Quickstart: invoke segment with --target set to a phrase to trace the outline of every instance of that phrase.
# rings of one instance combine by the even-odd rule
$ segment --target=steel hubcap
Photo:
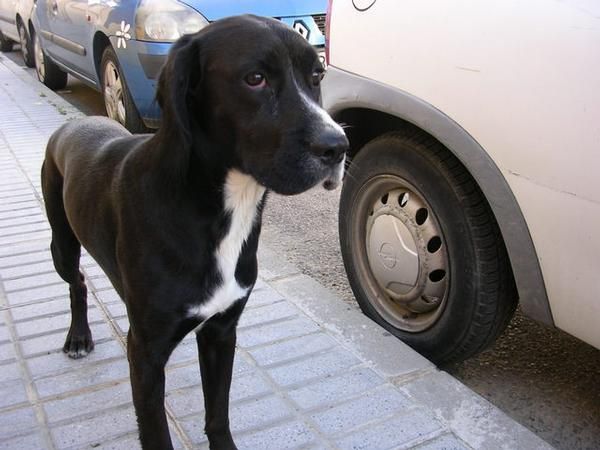
[[[418,332],[429,328],[439,317],[444,308],[449,286],[449,266],[446,246],[441,228],[430,205],[409,182],[393,176],[380,176],[370,181],[363,189],[358,210],[367,216],[363,224],[366,255],[365,263],[371,276],[366,285],[373,291],[374,306],[386,320],[397,328],[410,332]]]
[[[28,51],[26,35],[25,31],[22,25],[19,25],[18,30],[20,41],[21,49],[24,59],[27,59],[28,55]]]
[[[104,75],[104,97],[106,110],[109,117],[120,122],[125,125],[126,117],[123,95],[123,87],[119,73],[117,68],[113,62],[109,61],[105,66]]]
[[[38,78],[43,82],[45,78],[45,70],[44,57],[41,45],[39,38],[36,33],[34,44],[34,55],[36,67],[36,70],[38,74]]]

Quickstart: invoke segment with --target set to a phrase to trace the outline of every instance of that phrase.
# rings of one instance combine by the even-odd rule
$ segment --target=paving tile
[[[28,398],[23,381],[21,380],[9,380],[11,381],[0,382],[0,408],[4,408],[10,406],[17,405],[21,403],[28,402]]]
[[[35,385],[40,397],[45,397],[96,386],[102,384],[107,384],[111,382],[129,380],[129,367],[126,359],[119,360],[101,364],[88,364],[81,360],[73,360],[71,372],[34,380]]]
[[[1,227],[2,236],[18,236],[18,235],[31,232],[46,231],[50,230],[48,222],[40,220],[36,221],[30,220],[26,223],[17,224],[12,226],[8,226],[5,223],[1,224],[2,228]]]
[[[0,205],[4,206],[5,205],[17,205],[23,202],[38,202],[34,194],[30,191],[31,192],[15,193],[10,196],[0,196]],[[4,177],[5,176],[11,176],[11,175],[0,169],[0,176]]]
[[[10,338],[10,334],[7,327],[3,324],[1,325],[0,326],[0,343],[2,343],[8,341]],[[3,318],[2,320],[1,315],[0,313],[0,321],[4,322],[3,321]]]
[[[341,450],[365,450],[389,448],[397,447],[408,444],[414,445],[419,442],[430,437],[433,433],[440,432],[442,428],[441,424],[437,421],[433,415],[422,410],[414,410],[400,416],[385,420],[378,424],[371,424],[358,431],[344,436],[336,442]]]
[[[16,356],[13,343],[9,342],[2,344],[0,344],[0,361],[6,361],[13,360]]]
[[[132,407],[124,409],[119,409],[104,413],[87,420],[81,421],[74,421],[62,426],[56,426],[51,429],[51,433],[57,447],[61,449],[72,447],[81,447],[87,444],[93,448],[112,437],[116,437],[126,433],[135,431],[137,428],[135,414]]]
[[[62,283],[36,288],[18,291],[10,292],[6,294],[9,304],[13,305],[17,305],[25,303],[48,299],[50,299],[68,294],[68,285],[63,282]]]
[[[313,322],[303,317],[296,317],[289,320],[269,324],[259,327],[255,327],[239,330],[238,335],[238,345],[242,347],[250,347],[268,343],[287,338],[312,333],[319,330],[319,327]]]
[[[282,420],[293,416],[293,411],[281,398],[274,396],[269,396],[230,406],[230,425],[232,432],[244,431],[263,426],[268,423]]]
[[[324,377],[333,375],[343,370],[347,370],[362,363],[357,358],[347,351],[341,348],[336,348],[328,352],[307,358],[288,364],[274,368],[268,370],[268,373],[275,382],[282,386],[288,386],[300,383],[305,383],[310,380],[317,380]]]
[[[4,279],[4,287],[7,292],[34,288],[54,284],[61,284],[68,286],[59,276],[54,270],[44,273],[37,273],[32,275],[11,279]]]
[[[309,409],[331,405],[338,403],[352,396],[355,396],[382,384],[386,381],[373,371],[367,368],[362,367],[355,370],[326,378],[321,381],[290,391],[286,394],[302,409]]]
[[[260,307],[247,309],[243,312],[239,322],[239,328],[254,326],[259,324],[291,317],[300,314],[299,310],[290,303],[283,301],[282,301]]]
[[[120,318],[115,320],[114,322],[117,326],[119,328],[121,336],[122,335],[126,335],[129,329],[129,322],[128,317],[122,317]]]
[[[319,352],[333,347],[337,345],[336,341],[326,334],[319,332],[320,333],[311,334],[265,346],[252,348],[248,351],[258,364],[262,366],[270,365],[283,362],[309,354]]]
[[[39,432],[35,432],[32,434],[28,434],[24,436],[16,437],[11,439],[5,440],[0,440],[0,450],[38,450],[46,448],[46,444],[44,440]]]
[[[204,412],[204,403],[203,392],[200,385],[189,388],[175,391],[171,390],[167,391],[166,396],[166,403],[173,412],[177,418],[183,418],[192,415],[197,415]]]
[[[111,441],[99,443],[94,443],[94,450],[141,450],[141,445],[137,436],[137,433],[129,435]],[[173,444],[175,449],[180,449],[183,445],[174,439],[175,437],[173,433],[171,433],[172,439],[174,440]]]
[[[279,397],[271,396],[232,406],[230,408],[230,426],[233,434],[257,428],[292,417],[293,412]],[[203,414],[189,417],[180,421],[184,430],[194,443],[201,443],[206,441],[203,429],[204,425],[204,419]]]
[[[53,315],[57,313],[66,313],[70,312],[70,300],[68,296],[64,296],[53,300],[36,302],[36,303],[26,305],[22,305],[11,308],[10,312],[14,320],[17,321],[25,320],[47,315]]]
[[[65,314],[49,316],[16,323],[15,326],[18,336],[24,338],[35,335],[54,332],[61,330],[68,330],[71,323],[71,314],[70,311]],[[88,320],[90,324],[104,320],[104,317],[98,308],[93,307],[88,309]]]
[[[66,331],[59,332],[21,340],[20,342],[23,355],[27,357],[45,353],[52,353],[59,349],[62,349],[66,336]],[[97,343],[108,338],[113,338],[113,336],[109,326],[105,323],[97,323],[95,324],[91,324],[90,327],[94,341]]]
[[[28,195],[31,193],[31,189],[28,183],[13,183],[8,185],[11,189],[8,191],[0,191],[0,198],[12,198],[13,196]],[[0,159],[2,166],[6,165],[10,167],[14,166],[14,160],[11,158],[5,159]]]
[[[49,240],[47,239],[33,241],[17,243],[13,245],[8,245],[0,246],[0,261],[5,257],[12,257],[10,258],[18,257],[24,254],[29,253],[37,253],[49,249]],[[0,213],[0,219],[3,217]],[[36,214],[39,211],[35,211]]]
[[[370,392],[369,392],[360,397],[325,411],[313,413],[311,417],[323,432],[327,434],[337,434],[348,431],[359,426],[385,417],[404,412],[408,408],[415,405],[405,396],[392,387],[387,386]]]
[[[252,450],[256,449],[267,450],[271,450],[288,449],[302,447],[316,440],[317,438],[313,430],[303,422],[299,421],[292,421],[273,427],[250,434],[242,436],[236,439],[236,444],[240,450]]]
[[[202,445],[207,443],[207,439],[204,430],[204,413],[198,415],[192,416],[185,419],[179,421],[180,425],[188,437],[192,442],[194,444],[194,448],[206,448]]]
[[[91,265],[84,268],[85,273],[87,277],[92,277],[105,276],[105,275],[102,269],[96,264],[92,265]]]
[[[168,362],[168,367],[177,364],[193,362],[197,363],[198,359],[198,348],[195,340],[186,339],[181,343],[177,346],[171,355]]]
[[[12,410],[6,412],[0,412],[0,442],[4,441],[4,440],[24,433],[29,432],[37,427],[37,422],[34,410],[30,406]]]
[[[107,304],[105,305],[111,317],[116,318],[123,317],[127,315],[127,309],[123,301],[119,303],[113,303]]]
[[[0,267],[12,267],[23,264],[37,263],[43,261],[51,261],[51,254],[46,244],[44,248],[31,252],[24,253],[12,252],[6,252],[2,253],[2,249],[0,249]]]
[[[51,425],[66,419],[73,419],[77,417],[98,415],[102,414],[101,412],[109,408],[117,408],[128,405],[133,409],[131,389],[129,381],[124,381],[100,390],[96,390],[79,395],[74,395],[42,404]]]
[[[5,279],[9,278],[22,277],[30,275],[34,275],[42,273],[49,273],[55,271],[54,266],[52,261],[48,260],[49,261],[37,262],[32,264],[28,264],[10,267],[0,267],[0,276]]]
[[[32,358],[27,359],[26,363],[33,378],[40,378],[51,374],[73,370],[73,368],[88,364],[90,365],[96,363],[111,359],[118,359],[126,357],[126,353],[119,342],[114,339],[96,344],[94,349],[89,355],[74,363],[72,359],[62,352],[62,348],[58,348],[52,353]]]
[[[22,373],[19,365],[16,361],[0,365],[0,383],[2,383],[13,380],[17,380],[22,377]]]
[[[180,367],[167,369],[166,376],[166,389],[169,390],[179,389],[194,386],[199,386],[201,383],[199,364],[195,363]]]
[[[110,281],[107,277],[103,275],[103,276],[96,278],[88,278],[87,281],[92,284],[93,288],[97,290],[99,290],[113,287]]]
[[[271,304],[282,300],[284,297],[282,296],[265,283],[260,288],[258,282],[257,282],[251,294],[247,303],[247,307],[250,308]]]
[[[99,301],[106,304],[118,302],[123,303],[123,301],[114,289],[108,289],[106,290],[95,291],[95,295]]]
[[[27,211],[35,212],[39,211],[40,207],[39,203],[35,199],[34,201],[24,202],[18,204],[8,205],[0,205],[0,218],[19,217],[23,215]]]

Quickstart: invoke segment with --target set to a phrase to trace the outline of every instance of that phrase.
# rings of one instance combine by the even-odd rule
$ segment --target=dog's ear
[[[194,111],[193,105],[199,102],[200,85],[202,76],[201,63],[201,39],[196,35],[185,35],[174,43],[169,53],[167,60],[160,73],[156,95],[156,99],[162,110],[162,127],[171,138],[178,138],[187,151],[192,146],[192,123],[195,119],[192,115]]]

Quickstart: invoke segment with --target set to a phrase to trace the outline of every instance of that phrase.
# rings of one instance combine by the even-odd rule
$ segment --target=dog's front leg
[[[141,445],[144,450],[169,450],[173,449],[164,407],[165,387],[165,376],[164,369],[172,348],[167,342],[148,342],[138,336],[129,329],[127,345],[133,400],[137,418]]]
[[[232,375],[236,341],[236,332],[237,320],[241,311],[241,307],[238,311],[230,311],[221,317],[210,319],[196,334],[205,405],[205,432],[209,441],[211,450],[232,450],[237,448],[233,441],[229,426],[229,397]]]

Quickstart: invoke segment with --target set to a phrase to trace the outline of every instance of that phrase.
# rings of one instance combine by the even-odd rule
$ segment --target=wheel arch
[[[479,186],[490,206],[503,236],[514,275],[522,310],[529,316],[541,322],[554,326],[546,290],[537,254],[526,222],[520,207],[510,187],[500,170],[485,150],[470,134],[442,112],[424,101],[405,92],[330,66],[323,87],[323,104],[336,120],[344,124],[350,141],[350,154],[354,155],[366,142],[386,132],[416,128],[436,139],[458,158]]]
[[[95,70],[99,86],[101,86],[101,67],[102,56],[106,48],[111,45],[110,41],[107,35],[100,31],[97,31],[94,36],[93,41],[93,57]]]

